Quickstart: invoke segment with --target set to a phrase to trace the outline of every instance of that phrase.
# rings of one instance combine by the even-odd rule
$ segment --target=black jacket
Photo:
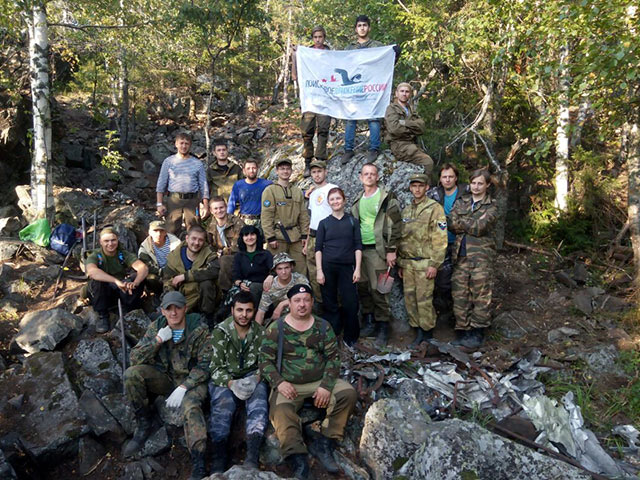
[[[437,202],[444,207],[444,202],[445,194],[444,189],[442,185],[438,184],[438,185],[428,190],[427,196]],[[456,194],[456,202],[463,195],[470,192],[469,185],[465,183],[458,183],[458,188]]]
[[[236,253],[234,257],[232,271],[232,280],[248,280],[252,282],[263,282],[273,267],[273,256],[269,251],[261,250],[256,252],[252,262],[246,252],[241,251]]]

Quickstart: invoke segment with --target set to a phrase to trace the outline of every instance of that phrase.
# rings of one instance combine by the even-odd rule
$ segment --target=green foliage
[[[117,150],[118,140],[117,132],[113,130],[107,130],[105,136],[106,144],[99,147],[99,149],[101,156],[101,165],[107,169],[114,180],[120,180],[120,173],[123,168],[121,164],[124,159],[123,155]]]

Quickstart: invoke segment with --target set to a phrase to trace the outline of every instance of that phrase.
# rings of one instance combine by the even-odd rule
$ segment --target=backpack
[[[72,248],[76,242],[76,228],[69,224],[63,223],[54,228],[50,236],[50,248],[64,256],[66,256]]]

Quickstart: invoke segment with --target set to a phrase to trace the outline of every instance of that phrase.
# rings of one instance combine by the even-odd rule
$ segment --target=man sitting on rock
[[[141,244],[138,251],[138,258],[146,264],[149,270],[149,274],[146,279],[147,287],[158,294],[162,293],[163,288],[162,277],[162,272],[166,265],[169,253],[180,245],[180,241],[178,237],[166,231],[166,225],[164,221],[158,220],[150,222],[148,236]]]
[[[416,138],[425,132],[425,122],[412,108],[410,101],[413,91],[409,83],[401,83],[396,87],[395,101],[388,106],[385,115],[386,139],[396,160],[408,162],[423,166],[425,175],[429,176],[433,167],[433,161],[429,155],[422,151],[416,142]]]
[[[273,270],[277,276],[268,276],[263,285],[265,290],[262,295],[256,316],[256,320],[260,325],[264,324],[265,318],[271,318],[276,319],[289,312],[289,301],[287,297],[287,293],[294,284],[304,284],[309,285],[309,281],[304,275],[292,271],[296,261],[286,253],[282,252],[275,255],[273,262]]]
[[[227,213],[227,204],[223,197],[219,196],[213,196],[210,202],[210,210],[212,215],[212,219],[208,227],[207,235],[210,246],[217,254],[219,258],[220,269],[219,280],[219,286],[222,290],[227,291],[232,287],[232,271],[234,254],[239,251],[238,242],[239,235],[241,230],[245,225],[241,218]]]
[[[199,480],[205,476],[206,422],[202,409],[202,404],[206,399],[210,357],[211,351],[208,330],[197,314],[186,314],[186,299],[180,292],[172,291],[165,294],[162,300],[161,307],[162,316],[150,324],[144,336],[130,352],[131,366],[125,371],[124,380],[127,398],[135,410],[137,425],[133,437],[123,448],[123,457],[131,457],[140,450],[151,433],[152,422],[150,406],[152,396],[170,394],[166,401],[167,408],[182,408],[186,443],[192,458],[192,473],[188,480]]]
[[[118,298],[120,299],[125,313],[138,307],[144,287],[143,283],[149,272],[148,267],[132,253],[125,250],[120,246],[118,235],[112,227],[106,227],[100,233],[99,239],[100,247],[89,254],[86,261],[86,272],[89,279],[87,291],[92,307],[98,315],[96,326],[96,333],[105,333],[110,329],[109,316],[109,309],[117,305]],[[135,275],[126,276],[130,269],[135,270]]]
[[[333,458],[334,440],[342,440],[345,426],[357,400],[357,393],[349,383],[339,378],[340,362],[335,334],[327,321],[312,315],[313,298],[311,288],[304,284],[296,284],[288,292],[291,312],[268,327],[260,357],[260,370],[262,377],[268,381],[273,390],[270,400],[270,420],[273,425],[280,444],[281,451],[298,479],[308,479],[309,469],[306,447],[302,435],[301,422],[298,412],[306,399],[311,398],[315,407],[326,409],[326,417],[321,425],[321,434],[312,446],[313,452],[328,472],[335,473],[340,470]]]
[[[214,281],[218,278],[219,270],[219,263],[216,255],[206,243],[206,231],[198,225],[193,225],[188,231],[184,242],[169,254],[163,276],[165,283],[165,290],[178,290],[186,296],[188,312],[198,311],[204,314],[209,320],[216,311],[216,285]]]
[[[258,468],[259,452],[268,418],[268,388],[266,383],[260,381],[258,370],[258,356],[264,337],[264,330],[262,326],[253,321],[255,306],[253,295],[249,292],[243,291],[234,296],[231,306],[231,316],[214,328],[211,335],[212,354],[210,367],[211,379],[209,386],[211,401],[209,432],[213,445],[213,457],[211,473],[224,472],[226,467],[228,447],[227,443],[235,410],[244,401],[246,409],[246,438],[247,452],[244,465],[253,468]]]

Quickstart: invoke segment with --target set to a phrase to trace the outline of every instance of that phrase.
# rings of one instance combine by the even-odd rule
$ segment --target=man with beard
[[[261,199],[263,192],[267,186],[271,185],[271,181],[266,179],[258,178],[258,161],[253,159],[248,159],[245,162],[243,171],[245,178],[236,182],[233,186],[227,208],[227,213],[232,214],[238,209],[240,218],[248,225],[260,226],[261,208]]]

